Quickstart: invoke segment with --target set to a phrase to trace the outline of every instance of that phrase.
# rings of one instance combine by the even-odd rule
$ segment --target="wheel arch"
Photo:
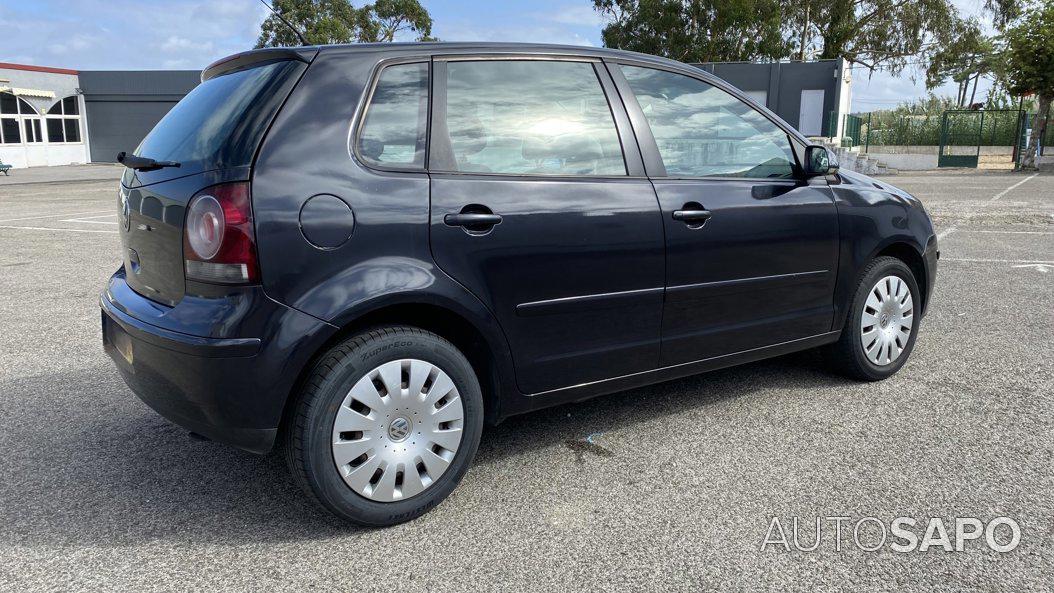
[[[919,289],[922,302],[920,310],[925,309],[928,303],[930,289],[925,266],[925,261],[921,251],[912,243],[904,240],[895,240],[878,249],[867,261],[870,261],[878,257],[888,256],[900,260],[906,264],[912,272]]]
[[[493,327],[487,327],[475,314],[449,302],[438,301],[433,295],[427,299],[420,295],[385,295],[384,299],[376,299],[371,303],[355,307],[355,311],[341,316],[347,321],[337,324],[339,328],[314,351],[300,372],[285,401],[279,429],[278,443],[288,427],[300,390],[319,360],[337,344],[358,333],[386,325],[408,325],[432,332],[449,341],[465,355],[475,371],[483,392],[485,423],[493,425],[503,418],[501,405],[502,395],[508,388],[511,366],[507,344],[503,335],[495,335],[496,322],[491,319]]]

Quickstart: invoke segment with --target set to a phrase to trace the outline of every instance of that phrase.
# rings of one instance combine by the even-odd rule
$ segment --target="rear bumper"
[[[170,319],[165,328],[145,321],[129,313],[142,303],[128,302],[143,298],[129,289],[121,273],[117,273],[100,299],[103,345],[131,390],[155,411],[178,425],[214,440],[257,453],[266,453],[273,447],[286,402],[299,374],[314,352],[332,333],[332,326],[266,298],[262,293],[242,300],[255,300],[254,307],[231,308],[217,298],[218,315],[254,308],[251,322],[241,319],[215,319],[221,326],[258,325],[260,338],[206,337],[178,331]]]

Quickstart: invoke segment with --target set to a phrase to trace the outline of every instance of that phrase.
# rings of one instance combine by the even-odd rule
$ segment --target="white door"
[[[798,128],[801,133],[807,136],[820,136],[822,128],[824,97],[825,92],[822,88],[818,90],[802,90],[801,94],[799,124]]]

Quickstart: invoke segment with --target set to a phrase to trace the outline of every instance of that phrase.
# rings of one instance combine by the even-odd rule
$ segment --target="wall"
[[[849,71],[842,59],[805,62],[758,63],[702,63],[694,65],[714,74],[745,92],[764,92],[766,96],[765,106],[794,127],[798,128],[801,104],[801,92],[805,90],[824,89],[821,136],[836,136],[840,130],[832,130],[830,124],[830,112],[838,111],[836,122],[841,125],[843,109],[848,112],[851,79],[847,75]]]
[[[921,145],[870,145],[867,150],[867,154],[904,154],[927,155],[937,155],[939,150],[939,146]],[[1013,146],[980,146],[980,156],[1009,156],[1013,154]],[[956,146],[954,154],[966,153],[971,154],[977,149],[973,146]]]
[[[88,129],[91,140],[91,162],[114,162],[119,151],[132,152],[154,126],[176,103],[200,82],[200,71],[81,71],[80,82],[84,96],[88,118]]]

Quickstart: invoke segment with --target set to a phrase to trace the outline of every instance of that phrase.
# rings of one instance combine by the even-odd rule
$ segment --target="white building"
[[[50,165],[81,164],[89,161],[89,147],[86,131],[84,99],[78,92],[78,72],[74,70],[5,63],[0,62],[0,161],[16,168]]]

